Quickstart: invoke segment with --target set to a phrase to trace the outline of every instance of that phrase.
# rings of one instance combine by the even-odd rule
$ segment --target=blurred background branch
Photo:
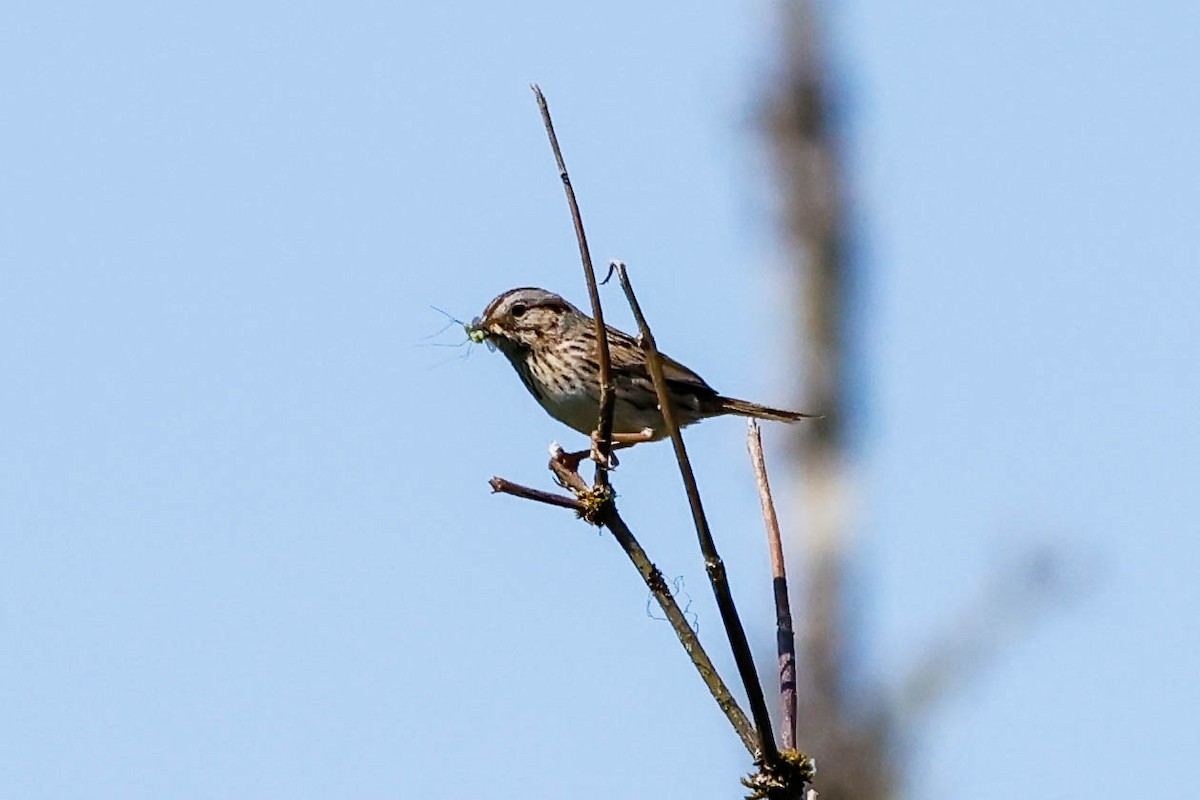
[[[852,718],[846,703],[845,604],[845,570],[850,548],[847,506],[851,496],[845,435],[851,406],[846,378],[847,360],[844,331],[849,264],[842,171],[832,97],[834,91],[817,12],[812,3],[796,0],[780,5],[780,62],[762,105],[762,125],[769,140],[778,190],[780,221],[791,276],[802,385],[794,406],[826,415],[809,425],[795,426],[797,499],[805,514],[801,543],[804,571],[800,619],[801,644],[797,668],[801,749],[818,755],[817,787],[826,800],[871,800],[888,796],[890,770],[886,757],[886,732],[875,722]]]
[[[847,610],[857,603],[849,591],[845,572],[854,555],[852,507],[855,497],[847,432],[862,421],[854,417],[861,405],[848,378],[852,368],[847,336],[855,271],[849,221],[838,82],[832,73],[820,8],[809,0],[787,0],[778,5],[779,61],[761,106],[761,127],[768,138],[778,198],[778,215],[792,287],[801,383],[795,406],[826,414],[812,424],[794,427],[796,496],[804,515],[799,542],[804,568],[801,647],[798,670],[802,749],[818,755],[820,766],[816,786],[826,800],[876,800],[896,796],[903,781],[896,747],[923,713],[987,667],[1000,649],[1063,597],[1062,555],[1042,547],[1001,568],[961,612],[954,614],[923,657],[889,687],[851,686],[851,676],[862,674],[847,643],[859,639]]]

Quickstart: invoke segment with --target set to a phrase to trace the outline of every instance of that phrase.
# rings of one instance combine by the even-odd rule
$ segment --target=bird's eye
[[[512,318],[520,318],[527,312],[527,305],[519,303],[513,305],[510,311]]]

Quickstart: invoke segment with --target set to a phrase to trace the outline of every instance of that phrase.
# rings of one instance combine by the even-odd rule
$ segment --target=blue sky
[[[542,285],[584,302],[572,231],[527,82],[537,79],[549,94],[597,257],[626,259],[662,347],[729,393],[786,404],[791,336],[765,158],[752,118],[773,59],[770,5],[488,4],[7,4],[0,14],[0,366],[7,378],[0,393],[0,783],[10,797],[730,797],[749,764],[664,623],[646,618],[646,592],[612,541],[552,510],[487,493],[491,474],[546,486],[545,444],[574,439],[533,404],[498,354],[425,346],[462,341],[428,305],[468,318],[510,286]],[[865,271],[855,313],[864,389],[856,432],[858,491],[854,574],[864,673],[888,686],[1009,558],[1046,541],[1073,553],[1082,589],[1002,650],[986,672],[930,712],[906,744],[907,797],[1091,796],[1122,782],[1150,797],[1190,788],[1200,694],[1196,687],[1200,353],[1195,233],[1200,206],[1198,9],[1183,3],[896,4],[842,4],[830,21],[852,135],[853,191]],[[714,421],[689,431],[693,458],[739,602],[764,666],[772,659],[766,556],[738,421]],[[729,668],[668,447],[630,453],[616,476],[626,517],[666,574],[681,577],[714,658]],[[767,452],[785,484],[783,436],[773,430]],[[617,291],[607,290],[616,324],[629,325]]]

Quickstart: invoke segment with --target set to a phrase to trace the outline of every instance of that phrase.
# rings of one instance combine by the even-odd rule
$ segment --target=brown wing
[[[614,381],[625,399],[643,408],[655,407],[657,403],[652,379],[646,366],[641,347],[634,338],[608,325],[610,356],[614,372]],[[660,352],[665,377],[670,391],[681,399],[690,395],[696,399],[695,408],[701,400],[715,399],[718,395],[716,391],[697,374],[679,362]]]

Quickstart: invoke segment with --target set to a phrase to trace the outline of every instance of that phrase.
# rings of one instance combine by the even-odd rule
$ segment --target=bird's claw
[[[610,438],[609,445],[609,452],[606,460],[600,450],[600,436],[599,431],[593,431],[591,435],[591,447],[588,457],[594,462],[599,465],[603,465],[605,469],[612,470],[619,466],[619,461],[613,451],[613,443]]]
[[[599,449],[599,445],[594,442],[587,456],[598,465],[604,465],[605,469],[612,471],[619,466],[619,461],[613,452],[609,453],[607,459],[604,458]]]

